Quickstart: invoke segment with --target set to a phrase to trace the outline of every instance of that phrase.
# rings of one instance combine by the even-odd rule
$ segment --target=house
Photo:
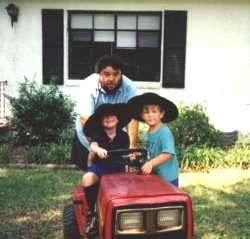
[[[24,76],[41,84],[47,84],[51,79],[56,80],[64,92],[71,95],[74,100],[78,86],[85,76],[93,72],[96,59],[105,54],[119,54],[126,62],[126,74],[135,81],[140,92],[153,91],[169,98],[176,102],[183,102],[187,105],[194,103],[199,103],[205,106],[211,121],[217,128],[225,131],[238,130],[250,133],[250,0],[244,0],[153,0],[124,1],[118,0],[75,0],[71,1],[59,0],[50,1],[26,0],[1,0],[0,5],[0,63],[1,81],[7,81],[6,90],[8,94],[15,95],[17,90],[17,83],[23,80]],[[17,10],[17,16],[9,16],[6,7],[13,8]]]

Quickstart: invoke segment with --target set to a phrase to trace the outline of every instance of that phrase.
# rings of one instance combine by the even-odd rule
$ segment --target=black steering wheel
[[[138,167],[142,165],[145,160],[147,156],[147,150],[143,148],[134,148],[130,149],[123,149],[109,150],[108,153],[107,161],[115,164],[132,166],[136,166]],[[96,160],[96,162],[103,162],[103,160],[99,159]],[[134,159],[132,161],[131,158],[132,154]]]
[[[138,166],[142,165],[147,156],[147,150],[143,148],[134,148],[130,149],[122,149],[112,150],[108,151],[108,159],[115,163],[117,162],[118,163],[130,166]],[[133,160],[130,159],[132,154],[134,158]]]

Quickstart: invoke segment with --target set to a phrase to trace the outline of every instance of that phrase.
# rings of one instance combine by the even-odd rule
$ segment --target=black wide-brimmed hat
[[[128,106],[131,112],[133,118],[134,118],[139,121],[144,121],[141,116],[142,110],[143,110],[143,106],[149,104],[155,104],[160,106],[165,112],[165,113],[162,119],[162,122],[166,123],[175,120],[178,116],[178,109],[176,105],[171,101],[154,93],[144,93],[144,94],[136,96],[130,99],[128,103]]]
[[[132,118],[129,112],[127,104],[123,103],[119,103],[115,104],[103,104],[98,107],[93,115],[89,117],[84,126],[84,132],[86,136],[90,137],[94,134],[96,130],[98,130],[102,128],[102,121],[104,116],[114,115],[117,116],[119,122],[118,125],[119,128],[122,128],[128,124]]]

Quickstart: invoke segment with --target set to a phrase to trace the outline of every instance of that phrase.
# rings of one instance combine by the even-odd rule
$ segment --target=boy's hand
[[[104,148],[100,148],[96,151],[96,155],[97,154],[99,158],[104,159],[106,159],[108,155],[108,154],[107,150],[103,149]]]
[[[151,161],[149,161],[145,163],[142,167],[142,173],[145,174],[150,174],[152,172],[153,166]]]

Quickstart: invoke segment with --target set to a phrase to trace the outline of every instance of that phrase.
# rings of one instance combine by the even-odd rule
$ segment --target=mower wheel
[[[74,208],[72,204],[68,205],[65,205],[63,215],[64,236],[64,239],[80,239],[82,238],[79,232],[79,231],[76,219]]]

